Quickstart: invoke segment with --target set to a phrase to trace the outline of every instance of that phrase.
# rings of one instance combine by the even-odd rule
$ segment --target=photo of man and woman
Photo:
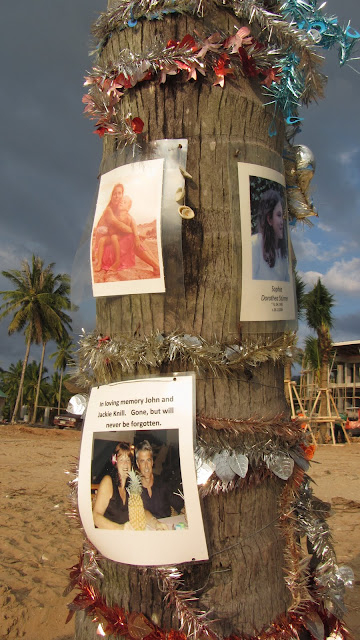
[[[179,436],[177,428],[170,430],[140,431],[101,433],[94,433],[91,475],[91,485],[94,526],[99,529],[122,530],[147,530],[164,531],[188,528],[183,494],[179,452]]]

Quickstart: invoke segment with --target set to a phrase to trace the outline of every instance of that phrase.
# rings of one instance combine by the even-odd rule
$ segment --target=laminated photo
[[[90,258],[93,293],[94,297],[161,292],[165,291],[161,238],[161,212],[164,160],[162,158],[123,165],[106,173],[101,176],[91,238]]]
[[[242,245],[242,287],[240,321],[262,321],[295,320],[294,278],[291,261],[284,176],[278,172],[262,166],[238,162],[239,198]]]

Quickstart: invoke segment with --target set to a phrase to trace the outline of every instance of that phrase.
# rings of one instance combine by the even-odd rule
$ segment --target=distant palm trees
[[[63,385],[61,388],[61,394],[59,397],[60,383],[60,374],[56,370],[49,379],[46,367],[43,367],[40,383],[39,398],[39,405],[52,407],[65,406],[71,397],[70,393]],[[16,364],[10,364],[8,371],[0,370],[0,387],[6,396],[6,400],[4,408],[4,415],[11,417],[17,397],[23,363],[20,359]],[[21,405],[27,408],[25,413],[31,416],[37,394],[40,366],[36,361],[28,362],[25,373]],[[63,381],[67,379],[68,375],[63,375]]]
[[[58,342],[58,349],[54,353],[50,355],[50,358],[55,358],[54,365],[57,371],[60,371],[60,375],[58,397],[58,414],[60,414],[61,398],[63,378],[64,372],[68,364],[73,363],[73,353],[75,348],[71,339],[67,336],[63,336]]]
[[[11,281],[14,289],[0,292],[4,301],[0,308],[0,319],[13,314],[8,330],[9,335],[14,333],[24,331],[26,342],[26,350],[22,368],[18,390],[11,422],[15,422],[18,412],[23,389],[26,368],[32,343],[43,344],[41,361],[38,372],[38,381],[35,394],[34,403],[33,421],[35,421],[40,392],[44,357],[46,344],[51,339],[58,341],[68,336],[67,330],[71,328],[71,317],[65,312],[71,309],[70,294],[70,277],[66,274],[53,274],[54,262],[45,267],[42,258],[32,255],[31,265],[27,260],[22,261],[21,270],[2,271],[2,275]]]
[[[60,383],[61,375],[58,371],[55,371],[51,377],[49,384],[47,386],[47,401],[49,406],[53,407],[57,407],[59,412],[59,407],[66,406],[71,396],[70,392]],[[66,373],[62,378],[62,383],[69,377]]]
[[[10,364],[8,371],[1,371],[1,385],[2,389],[6,394],[7,398],[6,402],[9,406],[10,410],[10,414],[12,414],[14,409],[19,388],[19,379],[20,381],[23,366],[23,362],[20,360],[15,364]]]

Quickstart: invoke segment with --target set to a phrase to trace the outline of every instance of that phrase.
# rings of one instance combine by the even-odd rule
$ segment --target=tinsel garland
[[[347,61],[354,43],[359,36],[357,32],[350,29],[349,25],[344,28],[340,27],[335,17],[328,18],[316,6],[316,0],[287,0],[280,5],[279,14],[275,14],[265,9],[260,3],[253,0],[224,0],[216,3],[219,7],[231,9],[237,17],[244,18],[250,23],[255,19],[261,25],[261,29],[274,38],[276,45],[288,49],[303,49],[304,43],[304,30],[308,36],[308,45],[319,45],[326,49],[338,45],[341,64]],[[109,9],[101,14],[92,27],[92,33],[97,41],[96,52],[100,53],[113,33],[128,27],[135,28],[139,19],[160,20],[170,14],[189,14],[202,18],[207,15],[206,9],[210,4],[204,0],[179,0],[175,3],[171,0],[120,0]]]
[[[290,222],[294,220],[303,222],[309,226],[313,225],[307,218],[318,215],[314,208],[309,195],[309,185],[314,173],[314,166],[307,167],[299,166],[298,153],[298,146],[291,145],[288,141],[283,155],[285,172],[285,177],[287,196],[287,204]]]
[[[259,340],[252,339],[244,340],[240,343],[227,344],[217,341],[210,343],[199,336],[176,332],[167,335],[157,332],[141,337],[113,337],[100,335],[95,332],[88,334],[84,332],[79,341],[78,358],[80,364],[74,371],[70,379],[84,391],[100,384],[106,384],[120,380],[122,376],[136,374],[139,368],[153,372],[160,371],[163,365],[171,364],[175,366],[181,363],[191,367],[198,373],[209,372],[216,376],[228,375],[258,366],[265,362],[284,362],[287,357],[291,357],[296,340],[295,333],[285,333],[276,338]]]
[[[256,434],[263,435],[266,440],[270,437],[275,437],[283,439],[291,446],[298,444],[304,438],[304,432],[301,426],[301,420],[286,420],[282,414],[271,418],[256,418],[242,419],[220,418],[213,418],[202,416],[197,416],[196,421],[198,427],[206,429],[211,429],[215,431],[225,431],[243,436]]]
[[[259,483],[259,476],[266,477],[265,468],[283,480],[289,479],[293,473],[295,464],[303,470],[308,470],[313,451],[307,440],[307,434],[301,427],[300,422],[286,421],[279,416],[272,421],[256,419],[247,420],[215,419],[198,416],[196,420],[197,426],[197,443],[195,451],[195,458],[198,476],[198,482],[201,486],[200,495],[204,496],[210,493],[228,492],[246,484],[240,481],[249,475],[249,484]]]
[[[80,564],[72,566],[71,570],[73,581],[78,573],[79,579],[77,587],[79,592],[72,602],[68,604],[69,612],[67,623],[76,611],[83,610],[97,626],[98,635],[120,637],[133,640],[187,640],[191,638],[195,639],[199,637],[215,638],[222,640],[219,635],[212,632],[210,627],[204,621],[206,614],[196,614],[191,618],[191,592],[179,592],[176,584],[167,584],[167,570],[161,570],[157,572],[157,578],[161,580],[163,571],[165,575],[161,582],[167,592],[165,597],[174,595],[173,590],[177,591],[178,604],[180,608],[178,612],[180,619],[185,612],[190,619],[184,620],[186,627],[189,623],[191,631],[186,633],[173,629],[164,629],[154,623],[142,613],[134,612],[127,612],[122,608],[116,605],[108,606],[105,599],[100,594],[92,582],[84,579],[84,571]],[[351,640],[351,635],[341,620],[325,611],[321,604],[314,601],[307,601],[302,604],[301,610],[289,612],[281,615],[266,629],[255,635],[245,635],[233,634],[224,640],[294,640],[303,629],[311,630],[316,638],[333,638],[337,640]],[[319,630],[323,631],[324,635],[319,636]],[[178,572],[174,567],[173,572]]]
[[[269,640],[292,639],[302,629],[306,629],[316,638],[327,638],[336,633],[335,638],[346,640],[352,638],[338,617],[344,612],[343,603],[344,587],[347,583],[346,568],[337,566],[328,525],[325,521],[326,504],[313,497],[308,476],[297,464],[291,479],[285,483],[280,500],[278,521],[285,541],[285,579],[292,596],[292,604],[287,614],[282,615],[267,629],[254,636],[231,635],[228,640]],[[196,605],[198,598],[197,591],[183,589],[182,575],[177,567],[149,569],[158,583],[158,587],[164,595],[164,602],[175,608],[179,621],[179,630],[165,630],[157,626],[142,614],[134,612],[129,613],[117,606],[109,607],[104,598],[97,592],[96,585],[104,577],[98,562],[101,558],[92,545],[86,543],[78,563],[70,569],[70,583],[64,595],[76,587],[80,592],[69,605],[68,621],[76,610],[84,610],[98,625],[98,635],[111,635],[140,640],[147,638],[151,640],[185,640],[189,638],[221,638],[211,628],[210,611],[199,610]],[[304,536],[308,538],[316,562],[314,567],[304,558],[299,539]],[[225,547],[219,553],[225,553],[229,550]],[[73,490],[77,487],[74,481]]]
[[[337,45],[339,46],[339,59],[342,66],[349,58],[351,52],[357,39],[360,38],[360,34],[350,27],[350,23],[344,28],[340,27],[337,18],[333,16],[329,17],[325,16],[320,9],[317,9],[317,0],[286,0],[280,7],[281,14],[288,20],[297,24],[298,28],[306,31],[313,39],[315,44],[325,49],[329,49]]]
[[[85,105],[84,113],[91,119],[96,119],[95,132],[102,136],[106,134],[115,135],[125,144],[133,141],[134,133],[131,129],[131,117],[121,118],[119,112],[119,104],[124,93],[135,86],[140,82],[157,79],[161,83],[166,81],[168,75],[175,75],[186,71],[186,81],[197,80],[197,74],[206,75],[211,71],[216,77],[214,84],[223,87],[226,76],[249,77],[258,77],[265,88],[266,94],[270,97],[269,104],[274,104],[275,114],[279,108],[290,126],[300,122],[296,111],[301,101],[306,104],[311,100],[323,95],[324,78],[317,70],[320,60],[314,53],[308,54],[307,50],[301,54],[308,59],[303,60],[295,53],[289,50],[285,52],[255,40],[247,27],[243,27],[224,39],[219,33],[212,33],[205,39],[187,34],[181,41],[170,40],[165,44],[158,44],[142,55],[126,50],[120,52],[116,62],[106,65],[97,64],[85,79],[85,85],[90,86],[88,93],[82,98]],[[269,135],[275,135],[274,121]]]
[[[314,497],[311,485],[311,479],[305,474],[304,479],[299,489],[295,507],[297,516],[294,520],[294,527],[298,538],[306,535],[314,560],[313,574],[317,598],[322,600],[326,608],[339,617],[345,613],[344,600],[344,591],[347,583],[342,571],[336,561],[336,556],[332,541],[330,528],[318,506],[319,500]]]
[[[175,567],[170,569],[166,568],[161,568],[154,571],[160,585],[160,589],[164,594],[164,604],[174,605],[179,621],[179,632],[185,632],[187,637],[191,636],[195,640],[200,638],[218,639],[218,635],[211,630],[211,622],[208,618],[211,612],[203,611],[196,608],[197,597],[194,591],[184,590],[180,588],[182,585],[182,573]]]
[[[298,610],[307,602],[311,599],[308,588],[308,575],[306,571],[308,562],[302,564],[301,560],[302,552],[301,553],[300,539],[296,538],[295,531],[294,516],[295,504],[297,504],[297,492],[304,476],[304,472],[300,467],[295,467],[294,473],[290,480],[285,484],[279,503],[280,522],[280,526],[285,543],[284,558],[285,556],[285,581],[292,597],[292,603],[290,609]]]
[[[322,603],[327,612],[341,618],[345,612],[344,599],[345,586],[351,585],[351,570],[344,566],[338,567],[329,526],[326,521],[331,507],[315,497],[310,484],[312,479],[301,469],[296,466],[293,476],[285,486],[280,500],[279,511],[283,514],[280,520],[283,535],[286,542],[285,553],[286,566],[285,571],[287,584],[292,594],[293,600],[293,609],[298,609],[310,598]],[[303,557],[300,541],[305,536],[307,540],[309,553],[312,554],[310,562]]]

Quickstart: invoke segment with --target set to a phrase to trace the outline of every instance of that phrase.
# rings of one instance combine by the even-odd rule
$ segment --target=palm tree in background
[[[1,312],[0,319],[13,314],[8,330],[9,335],[25,330],[26,348],[17,396],[11,421],[14,425],[18,413],[24,382],[25,373],[30,351],[31,343],[46,343],[50,336],[60,338],[64,333],[64,326],[71,327],[71,318],[62,309],[70,310],[70,301],[68,297],[70,286],[69,276],[65,274],[54,275],[53,271],[54,263],[50,263],[46,268],[41,257],[33,255],[30,263],[24,259],[20,270],[2,271],[2,275],[11,281],[14,289],[0,292],[4,301],[0,308]]]
[[[48,357],[55,358],[54,366],[57,371],[60,371],[60,375],[58,395],[58,415],[60,414],[61,398],[62,394],[62,390],[63,376],[67,365],[74,362],[73,357],[73,353],[75,349],[75,346],[69,336],[64,336],[58,343],[58,349]]]
[[[53,310],[56,310],[57,317],[56,322],[54,317],[48,318],[45,322],[42,333],[42,348],[37,391],[37,395],[35,401],[32,422],[36,422],[37,409],[39,397],[42,372],[47,342],[52,339],[56,341],[64,339],[70,340],[66,329],[71,329],[71,319],[64,311],[64,309],[68,310],[72,309],[71,301],[69,297],[70,293],[70,277],[66,274],[59,274],[55,276],[51,273],[48,279],[48,290],[53,296]],[[61,327],[60,328],[58,320],[60,320]]]
[[[47,395],[49,404],[54,407],[64,406],[69,400],[71,396],[70,392],[63,386],[60,383],[61,374],[56,370],[51,377],[48,387]],[[62,378],[62,383],[69,378],[69,374],[64,374]],[[59,394],[61,389],[61,395]]]
[[[328,367],[332,346],[330,330],[333,326],[333,320],[332,309],[334,305],[334,297],[323,284],[320,277],[312,290],[304,296],[305,315],[308,326],[316,332],[317,336],[320,365],[319,383],[321,388],[326,388],[328,383]]]
[[[318,338],[313,336],[307,336],[304,342],[305,346],[303,354],[303,362],[304,366],[312,370],[314,375],[314,381],[317,387],[320,387],[320,382],[321,362],[319,349],[318,342]]]
[[[48,388],[47,379],[48,381],[47,371],[46,367],[41,368],[40,364],[34,360],[27,365],[26,371],[24,379],[24,384],[23,388],[24,392],[24,398],[29,408],[34,407],[37,400],[40,399],[43,404],[47,404],[48,402],[47,392]],[[38,383],[40,378],[40,386]]]
[[[320,390],[327,389],[328,385],[328,374],[330,358],[332,350],[332,341],[330,331],[333,325],[333,320],[332,309],[334,305],[334,297],[328,290],[319,278],[313,289],[304,296],[304,303],[306,320],[309,328],[316,332],[317,336],[316,340],[318,353],[317,359],[319,364],[318,373],[319,386]],[[319,414],[324,417],[327,413],[327,399],[325,393],[321,392]],[[327,423],[320,430],[320,437],[324,441],[327,429]],[[316,358],[316,350],[313,342],[311,348],[313,351],[314,358]]]

